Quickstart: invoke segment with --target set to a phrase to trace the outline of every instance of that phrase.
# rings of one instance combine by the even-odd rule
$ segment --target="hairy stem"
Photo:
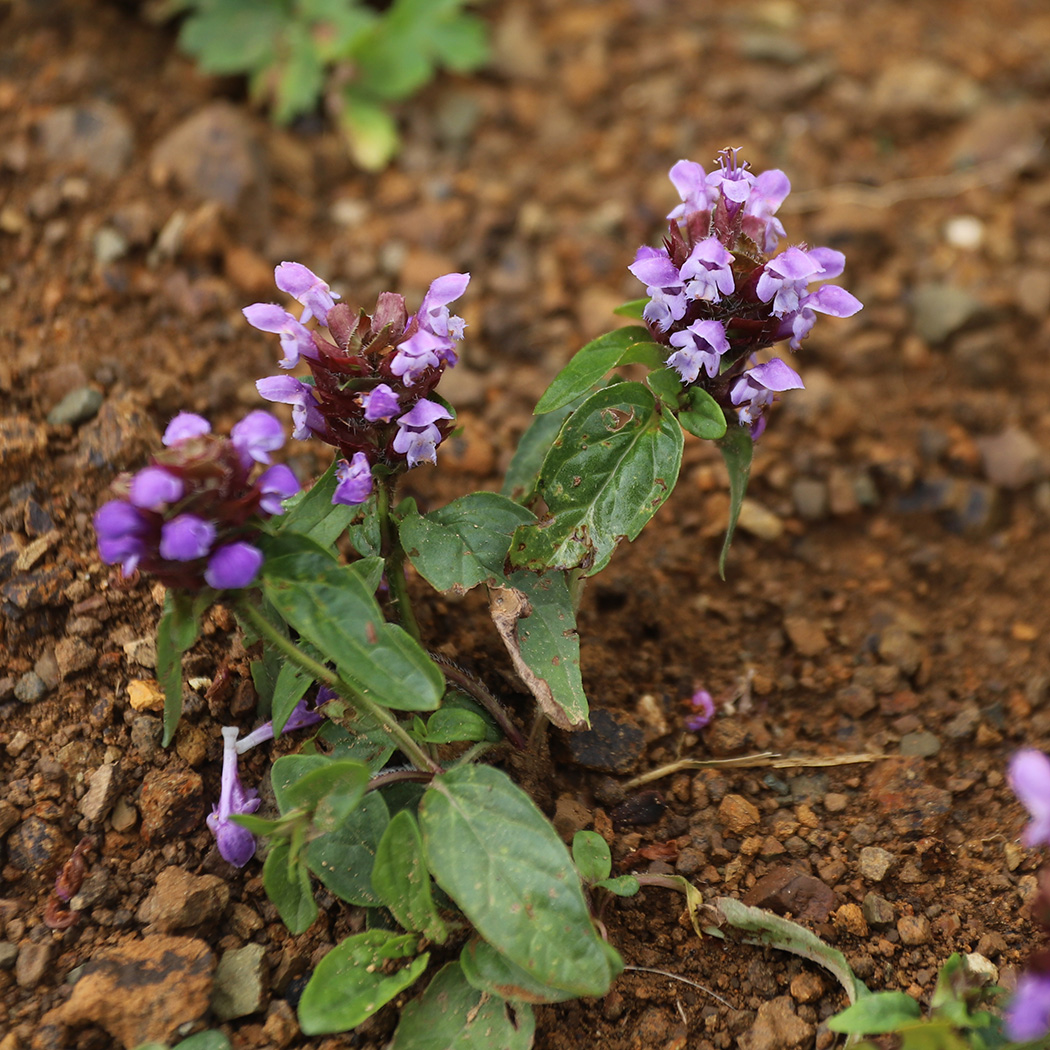
[[[274,627],[258,608],[245,599],[237,603],[237,611],[258,635],[273,646],[284,656],[316,680],[324,683],[357,710],[378,722],[405,755],[418,769],[433,774],[442,772],[441,768],[407,732],[388,710],[362,694],[334,671],[305,653],[293,642]]]
[[[458,688],[476,700],[493,718],[508,741],[520,751],[526,747],[526,740],[511,720],[500,702],[483,683],[473,675],[457,665],[441,654],[430,652],[430,657],[441,668],[447,683]]]
[[[404,572],[405,553],[400,541],[399,532],[391,518],[390,507],[393,490],[392,480],[379,480],[377,487],[377,511],[380,521],[381,553],[386,565],[386,577],[397,616],[402,627],[418,642],[422,644],[420,630],[411,605]]]

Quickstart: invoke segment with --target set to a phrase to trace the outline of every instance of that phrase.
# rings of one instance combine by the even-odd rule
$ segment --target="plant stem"
[[[526,740],[511,720],[501,704],[482,682],[441,654],[430,652],[430,657],[441,669],[448,683],[457,687],[477,701],[493,718],[509,742],[520,751],[526,748]]]
[[[388,710],[369,699],[334,671],[306,654],[297,645],[275,628],[259,609],[246,600],[237,603],[237,610],[258,634],[292,662],[316,680],[322,682],[337,693],[357,710],[378,722],[406,756],[418,769],[434,774],[442,772],[441,768],[407,732]]]
[[[411,605],[404,573],[405,553],[400,541],[399,532],[391,518],[390,507],[394,484],[389,479],[381,479],[377,486],[377,511],[380,523],[381,553],[386,565],[386,577],[397,615],[402,627],[418,642],[422,644],[421,634]]]
[[[587,581],[580,568],[571,569],[567,574],[567,584],[574,614],[578,613]]]
[[[492,743],[485,741],[475,743],[469,748],[453,763],[453,767],[462,766],[475,761],[484,753],[494,746]]]

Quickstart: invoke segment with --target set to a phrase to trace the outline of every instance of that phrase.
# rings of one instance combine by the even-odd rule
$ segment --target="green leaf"
[[[220,4],[210,5],[187,18],[179,32],[179,45],[182,50],[195,57],[203,72],[223,75],[249,72],[271,65],[274,59],[275,41],[288,20],[283,0],[223,0]]]
[[[619,876],[600,880],[593,884],[595,888],[602,888],[617,896],[628,897],[635,895],[640,889],[640,883],[636,877],[628,875]]]
[[[575,612],[566,574],[558,571],[538,574],[524,570],[512,574],[504,585],[490,588],[490,615],[511,657],[517,672],[532,693],[544,714],[559,728],[571,729],[587,723],[589,708],[581,676],[579,638],[577,633]]]
[[[638,320],[643,320],[644,309],[650,301],[649,296],[637,299],[628,301],[615,308],[612,312],[616,315]]]
[[[295,664],[286,661],[280,665],[271,699],[271,711],[275,736],[280,735],[292,712],[313,682],[313,678]]]
[[[378,845],[389,821],[389,814],[385,801],[379,793],[374,791],[366,794],[360,806],[349,815],[340,827],[311,841],[304,850],[304,857],[309,868],[331,892],[348,903],[371,907],[383,904],[371,884],[371,873]]]
[[[730,490],[730,511],[726,535],[719,559],[719,575],[724,581],[726,561],[747,487],[752,459],[754,442],[747,427],[737,425],[727,430],[726,435],[718,443],[729,472]]]
[[[165,591],[163,613],[157,629],[157,665],[158,679],[165,693],[163,720],[164,732],[162,746],[167,747],[173,738],[181,716],[182,706],[181,656],[195,644],[200,632],[201,615],[214,599],[216,592],[208,588],[197,595],[170,589]]]
[[[486,741],[497,743],[502,739],[502,735],[491,722],[478,711],[465,709],[456,709],[443,706],[427,720],[425,733],[421,739],[426,743],[443,744],[455,742]]]
[[[610,849],[604,838],[596,832],[582,830],[575,833],[572,845],[572,855],[573,861],[584,883],[592,883],[609,878],[612,863]]]
[[[480,991],[499,998],[534,1004],[563,1002],[576,997],[574,993],[550,987],[536,980],[520,967],[511,962],[488,943],[475,937],[463,949],[459,958],[464,976],[470,985]]]
[[[394,750],[386,730],[368,716],[360,714],[339,699],[326,705],[327,718],[317,735],[320,740],[331,747],[331,758],[353,758],[366,764],[373,774],[378,772],[384,767]]]
[[[445,677],[418,643],[398,625],[387,623],[368,585],[352,567],[327,570],[314,579],[285,579],[268,574],[264,579],[265,596],[307,643],[333,659],[341,677],[375,702],[397,710],[435,710],[445,690]]]
[[[277,75],[274,81],[272,115],[277,124],[286,124],[298,116],[314,109],[323,91],[326,71],[324,62],[318,53],[314,38],[308,26],[300,22],[292,22],[286,26],[282,41],[282,54],[275,70]]]
[[[326,833],[336,830],[360,803],[370,780],[370,769],[363,763],[351,760],[328,760],[324,766],[309,771],[287,786],[284,792],[284,802],[290,809],[303,808],[313,812],[312,825],[316,830]],[[287,760],[282,757],[273,765],[274,775],[281,776],[276,767]]]
[[[535,1023],[531,1009],[522,1003],[512,1005],[497,997],[487,996],[467,983],[459,963],[453,962],[439,970],[421,997],[406,1004],[389,1050],[532,1050]]]
[[[479,584],[503,579],[503,566],[512,533],[517,526],[537,519],[533,513],[504,496],[490,492],[474,492],[424,516],[413,510],[406,514],[400,525],[400,538],[407,555],[416,569],[434,588],[443,593],[463,594]]]
[[[597,391],[567,420],[542,465],[540,490],[551,516],[535,525],[520,525],[514,535],[509,556],[512,566],[539,571],[549,568],[583,568],[583,575],[593,575],[607,564],[617,544],[624,538],[633,540],[667,498],[677,481],[683,446],[682,430],[673,416],[660,408],[651,392],[640,383],[623,383]]]
[[[392,817],[378,845],[372,873],[373,889],[404,929],[421,932],[428,940],[443,944],[449,934],[435,907],[431,890],[431,881],[424,857],[422,837],[415,817],[405,809]]]
[[[397,151],[400,141],[395,119],[381,105],[351,87],[343,91],[342,106],[339,116],[341,128],[346,139],[349,152],[356,163],[367,171],[377,172],[385,168]]]
[[[680,411],[683,392],[682,382],[677,372],[671,368],[664,367],[653,371],[646,377],[646,384],[663,404],[670,410],[676,414]]]
[[[292,934],[300,934],[306,931],[317,918],[318,910],[313,894],[307,869],[300,860],[291,861],[290,844],[286,841],[279,841],[272,844],[263,867],[263,884],[270,899],[277,909],[282,920]]]
[[[618,970],[592,925],[579,877],[568,853],[551,824],[530,799],[506,774],[489,766],[469,765],[455,768],[435,778],[420,804],[419,817],[428,865],[439,886],[453,899],[484,939],[539,983],[580,996],[604,995]]]
[[[324,769],[332,762],[328,756],[316,754],[294,754],[281,757],[274,762],[271,771],[271,784],[279,810],[283,816],[299,808],[299,804],[295,799],[295,787],[298,782],[313,772]]]
[[[330,548],[359,512],[358,508],[332,503],[332,497],[338,482],[334,472],[338,461],[333,460],[332,464],[308,491],[299,493],[285,502],[285,512],[279,517],[272,519],[272,525],[279,533],[292,532],[304,535],[316,542],[322,548]]]
[[[716,440],[725,436],[727,429],[725,413],[712,396],[705,390],[698,386],[691,386],[686,390],[687,406],[678,413],[678,419],[684,429],[698,438]]]
[[[388,960],[403,959],[416,953],[417,936],[373,929],[348,937],[326,955],[317,966],[305,988],[298,1009],[299,1026],[306,1036],[351,1030],[357,1026],[418,979],[430,960],[425,952],[400,970],[388,975],[385,965]]]
[[[872,1035],[888,1033],[921,1019],[921,1008],[917,1001],[905,993],[897,991],[886,991],[875,993],[858,1001],[843,1011],[828,1020],[827,1026],[832,1031],[856,1035]]]
[[[208,1030],[193,1035],[175,1044],[174,1050],[230,1050],[231,1044],[225,1034],[216,1030]]]
[[[535,414],[540,415],[562,407],[586,393],[600,381],[604,375],[619,364],[630,348],[639,343],[651,343],[652,339],[648,329],[635,326],[628,326],[603,334],[580,348],[555,378],[536,405]]]
[[[564,421],[584,401],[582,397],[555,410],[534,417],[529,427],[519,441],[507,471],[501,490],[502,494],[523,505],[529,505],[536,498],[542,464]]]

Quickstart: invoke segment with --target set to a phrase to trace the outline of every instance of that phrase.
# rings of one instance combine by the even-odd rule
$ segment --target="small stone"
[[[1000,956],[1009,949],[1003,935],[996,931],[989,931],[981,935],[976,947],[976,952],[983,956],[990,958],[996,956]]]
[[[155,638],[147,638],[133,640],[124,644],[122,648],[129,662],[150,668],[157,668],[157,652]]]
[[[119,798],[113,808],[111,822],[114,830],[122,833],[130,830],[138,820],[138,812],[134,805],[124,798]]]
[[[161,752],[161,742],[163,734],[163,728],[161,719],[145,714],[141,714],[133,717],[130,724],[130,736],[132,746],[144,760],[151,760]]]
[[[805,1003],[818,1001],[825,993],[825,984],[820,975],[804,969],[794,976],[790,983],[790,991],[793,998],[798,1002]]]
[[[69,392],[51,409],[46,418],[48,424],[52,426],[76,425],[93,419],[98,412],[104,400],[103,394],[95,388],[84,386]]]
[[[178,836],[184,836],[199,827],[204,817],[205,803],[203,796],[203,781],[197,773],[168,767],[147,774],[142,787],[139,803],[142,817],[142,835],[146,842],[150,843]]]
[[[937,736],[927,731],[917,731],[903,735],[900,742],[900,752],[902,756],[931,757],[941,751],[941,743]]]
[[[19,947],[17,960],[15,964],[15,978],[19,987],[30,989],[35,988],[43,978],[51,962],[52,952],[52,944],[49,940],[36,943],[26,941]]]
[[[95,666],[98,659],[97,650],[83,639],[78,637],[66,637],[57,643],[55,650],[55,656],[61,676],[63,680],[79,672]]]
[[[59,828],[35,815],[27,818],[10,833],[7,839],[7,854],[9,862],[22,871],[42,875],[51,872],[64,862],[72,847],[68,839]]]
[[[54,689],[61,683],[62,677],[57,658],[54,650],[48,648],[34,664],[33,670],[44,682],[50,691]]]
[[[47,1014],[43,1020],[74,1026],[97,1024],[128,1050],[152,1042],[170,1043],[180,1028],[203,1017],[209,1006],[215,960],[204,941],[191,938],[157,935],[140,938],[136,935],[91,960],[85,967],[68,1000]]]
[[[125,256],[129,249],[129,243],[126,237],[118,230],[110,226],[102,226],[96,232],[92,239],[92,247],[95,260],[102,266],[107,266],[117,261]]]
[[[860,850],[858,861],[858,869],[862,877],[871,882],[879,882],[886,876],[896,859],[892,853],[881,848],[873,846],[866,846]]]
[[[131,159],[134,143],[132,126],[122,112],[109,102],[93,101],[81,105],[58,107],[48,114],[37,124],[43,150],[51,160],[72,168],[82,168],[91,173],[112,179],[123,172]]]
[[[285,1050],[298,1036],[300,1032],[293,1010],[287,1001],[280,999],[270,1003],[267,1012],[267,1018],[263,1028],[264,1044],[277,1050]]]
[[[897,923],[897,929],[902,943],[908,946],[916,946],[928,943],[931,938],[931,929],[929,921],[926,916],[902,916]]]
[[[18,823],[20,819],[20,812],[17,807],[5,799],[0,799],[0,838],[6,835],[8,831]]]
[[[576,832],[585,829],[591,823],[592,815],[588,807],[569,794],[562,794],[557,801],[552,822],[560,837],[566,842],[571,842]]]
[[[755,1021],[750,1029],[738,1037],[739,1050],[791,1050],[811,1045],[816,1031],[815,1026],[804,1021],[795,1013],[794,1003],[790,996],[780,996],[762,1004],[759,1008]]]
[[[982,305],[979,299],[968,290],[949,284],[932,283],[920,286],[915,292],[912,300],[913,322],[916,331],[925,342],[936,345],[944,342],[954,332],[961,328],[981,310]]]
[[[8,754],[15,758],[19,757],[22,753],[32,742],[32,738],[23,730],[18,730],[6,744],[6,750]]]
[[[824,796],[823,802],[825,810],[829,813],[839,813],[844,811],[849,805],[849,800],[848,796],[838,793],[830,792]]]
[[[784,523],[775,513],[753,499],[745,497],[741,504],[737,525],[740,530],[763,540],[772,541],[777,539],[784,533]]]
[[[978,978],[979,983],[986,985],[995,985],[999,983],[999,970],[993,962],[978,951],[964,955],[969,972]]]
[[[911,676],[917,671],[925,654],[921,645],[906,628],[897,624],[892,624],[882,631],[878,640],[878,652],[881,659],[895,667],[906,676]]]
[[[861,907],[864,918],[870,924],[876,926],[886,926],[893,923],[895,914],[892,904],[884,898],[874,893],[867,893],[864,898]]]
[[[803,657],[814,657],[825,651],[828,645],[828,641],[823,628],[818,622],[802,616],[786,616],[784,620],[784,628],[795,650]]]
[[[761,815],[757,807],[743,796],[731,794],[724,797],[719,807],[718,814],[719,823],[728,831],[734,835],[738,835],[757,826],[760,820]]]
[[[127,684],[128,702],[135,711],[161,712],[164,708],[165,698],[164,693],[156,680],[130,679]]]
[[[875,709],[877,702],[873,688],[857,684],[852,684],[842,688],[837,692],[835,700],[839,710],[853,718],[859,718]]]
[[[48,434],[46,426],[25,416],[18,415],[0,418],[0,489],[5,490],[19,478],[25,476],[24,471],[30,462],[41,454],[47,446]]]
[[[610,815],[614,825],[618,830],[629,826],[655,824],[663,815],[666,809],[666,803],[658,791],[650,790],[633,794],[613,809]]]
[[[195,768],[201,765],[205,760],[207,755],[208,739],[207,733],[197,725],[183,721],[179,726],[176,734],[175,743],[176,752],[189,767]]]
[[[32,670],[22,675],[15,686],[14,693],[16,699],[26,704],[32,704],[42,699],[48,692],[48,687],[41,677]]]
[[[995,436],[977,439],[977,444],[981,454],[985,476],[996,487],[1010,490],[1016,490],[1047,476],[1046,460],[1040,447],[1030,435],[1014,426]]]
[[[598,709],[591,714],[591,729],[572,733],[568,738],[568,744],[574,760],[584,767],[606,773],[630,773],[639,765],[644,745],[644,732],[637,726],[619,719],[611,712],[605,709]]]
[[[8,970],[14,967],[18,954],[18,949],[17,945],[9,941],[0,941],[0,971]]]
[[[120,775],[116,764],[104,764],[96,769],[91,776],[88,790],[78,803],[78,808],[85,819],[93,823],[103,820],[113,805],[120,786]]]
[[[869,932],[868,926],[860,906],[855,903],[846,903],[837,909],[834,915],[834,924],[843,929],[850,935],[858,937],[867,937]]]
[[[193,875],[179,868],[169,867],[160,872],[152,891],[140,907],[136,917],[140,923],[149,924],[150,931],[168,933],[181,929],[191,929],[216,923],[229,904],[230,888],[224,880],[214,875]]]
[[[795,511],[803,520],[812,521],[819,521],[827,517],[829,506],[829,495],[827,486],[822,480],[811,478],[798,478],[792,485],[791,489],[792,501]]]
[[[788,866],[780,866],[769,872],[757,881],[746,893],[743,898],[744,903],[752,906],[763,907],[782,915],[789,913],[802,921],[825,922],[839,899],[832,889],[815,877]],[[809,845],[799,838],[804,853],[809,851]],[[790,849],[791,843],[790,839],[785,844]]]
[[[266,1002],[265,982],[267,971],[265,959],[265,948],[261,945],[252,943],[241,948],[229,950],[223,953],[215,974],[211,1003],[213,1012],[221,1022],[250,1015],[264,1009]]]

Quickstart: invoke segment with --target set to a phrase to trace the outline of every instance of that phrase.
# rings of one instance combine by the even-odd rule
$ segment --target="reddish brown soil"
[[[708,896],[741,896],[786,865],[823,883],[828,905],[807,924],[844,952],[870,986],[929,996],[938,966],[952,951],[981,952],[1011,984],[1031,939],[1025,913],[1039,857],[1015,845],[1024,818],[1003,777],[1019,745],[1047,745],[1050,391],[1050,169],[1043,143],[1050,120],[1050,16],[1040,2],[679,4],[668,0],[495,0],[483,9],[497,43],[491,69],[472,79],[443,78],[402,111],[406,147],[393,168],[375,178],[355,171],[321,120],[277,131],[245,102],[236,83],[201,78],[173,49],[173,34],[114,4],[28,2],[0,6],[0,538],[0,829],[0,941],[18,950],[0,970],[0,1048],[112,1045],[101,1028],[41,1031],[40,1018],[70,996],[69,973],[145,927],[139,910],[163,868],[221,876],[232,896],[216,921],[176,931],[222,950],[258,942],[269,966],[261,1011],[223,1026],[238,1046],[381,1046],[397,1017],[391,1007],[354,1035],[303,1041],[289,1020],[290,981],[359,920],[331,898],[311,932],[289,938],[263,894],[256,861],[239,873],[220,860],[202,818],[217,790],[222,723],[252,724],[252,699],[232,618],[217,609],[186,670],[196,681],[231,667],[230,688],[191,709],[174,750],[156,747],[157,716],[130,708],[128,682],[155,675],[137,640],[153,636],[160,594],[145,579],[130,587],[97,559],[89,520],[116,472],[140,464],[176,410],[203,412],[221,430],[259,402],[252,383],[274,370],[276,346],[242,322],[240,306],[272,295],[272,264],[301,259],[362,305],[389,287],[416,299],[436,274],[471,270],[465,362],[441,387],[459,407],[464,434],[442,450],[442,470],[410,474],[405,487],[429,506],[497,482],[539,392],[576,347],[611,324],[611,307],[641,292],[624,268],[676,201],[665,172],[681,156],[709,163],[720,147],[741,144],[756,168],[782,166],[796,187],[782,212],[790,239],[844,250],[847,285],[867,306],[851,321],[821,319],[796,363],[809,387],[781,407],[758,447],[750,495],[771,517],[739,533],[724,584],[714,571],[727,502],[724,470],[713,449],[690,441],[679,489],[644,535],[589,587],[579,619],[591,703],[644,728],[636,773],[682,757],[725,757],[769,751],[799,760],[798,768],[712,769],[653,782],[668,806],[656,824],[614,818],[618,796],[603,774],[576,766],[562,737],[551,737],[554,771],[537,800],[609,835],[616,859],[689,876]],[[720,995],[647,972],[628,972],[605,999],[540,1009],[537,1045],[547,1050],[691,1048],[831,1044],[820,1022],[845,1004],[832,979],[791,956],[697,940],[671,893],[650,889],[607,910],[609,933],[630,966],[668,970]],[[430,643],[483,674],[525,721],[530,708],[476,596],[454,603],[419,589],[422,623]],[[200,199],[178,178],[166,137],[217,99],[233,100],[225,118],[251,145],[223,161],[235,204]],[[56,871],[84,835],[94,836],[87,872],[105,891],[63,932],[42,923]],[[202,777],[186,827],[150,829],[143,782],[192,771]],[[789,995],[802,1042],[759,1042],[756,1009]],[[89,821],[79,805],[103,763],[117,766],[117,809]],[[698,737],[683,733],[684,698],[699,684],[723,703],[715,724]],[[104,395],[98,414],[75,425],[44,422],[64,394],[87,387]],[[103,140],[62,139],[67,108],[109,103]],[[893,855],[881,882],[860,861],[865,846]],[[868,924],[858,907],[871,892],[888,904],[884,924]],[[322,462],[299,446],[291,460],[306,473]],[[954,291],[961,293],[960,320],[941,329]],[[23,701],[31,671],[45,688],[34,702]],[[806,767],[839,756],[870,760]]]

